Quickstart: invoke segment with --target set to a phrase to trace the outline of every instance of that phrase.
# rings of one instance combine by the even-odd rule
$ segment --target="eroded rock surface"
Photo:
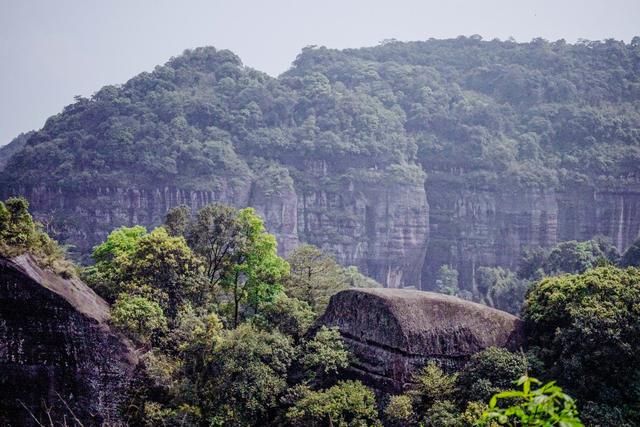
[[[34,416],[48,426],[47,407],[56,424],[66,418],[71,426],[74,415],[85,426],[121,424],[119,407],[124,400],[138,360],[134,349],[127,340],[110,329],[107,323],[110,317],[108,305],[79,279],[66,280],[48,271],[40,269],[28,254],[9,260],[0,257],[0,426],[37,426]]]
[[[328,307],[318,324],[338,327],[345,341],[357,359],[350,368],[351,373],[376,389],[392,393],[400,392],[409,384],[415,371],[432,359],[447,371],[459,370],[473,354],[492,346],[516,350],[524,344],[522,321],[508,313],[454,297],[428,292],[394,289],[352,289],[338,293],[332,297]]]

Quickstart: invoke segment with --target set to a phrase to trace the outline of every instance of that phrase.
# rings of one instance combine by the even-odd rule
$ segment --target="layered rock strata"
[[[414,372],[432,360],[448,371],[460,370],[473,354],[492,346],[516,350],[524,345],[523,322],[516,317],[501,311],[454,297],[427,292],[395,289],[350,289],[333,296],[325,313],[319,320],[316,328],[322,325],[337,327],[356,360],[349,368],[351,374],[378,390],[389,393],[400,393],[411,383]]]

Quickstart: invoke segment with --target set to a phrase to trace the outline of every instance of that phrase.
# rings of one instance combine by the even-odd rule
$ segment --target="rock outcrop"
[[[432,360],[448,371],[459,370],[473,354],[492,346],[518,350],[524,343],[523,323],[517,317],[501,311],[454,297],[428,292],[393,289],[350,289],[333,296],[324,315],[319,319],[316,328],[322,325],[338,327],[344,340],[357,360],[349,367],[351,374],[378,390],[390,393],[402,392],[411,381],[414,372]]]
[[[127,339],[111,330],[107,324],[110,316],[108,304],[77,278],[65,279],[39,268],[33,258],[27,254],[13,259],[0,258],[0,424],[8,426],[26,426],[37,425],[35,418],[48,425],[48,414],[57,423],[65,419],[72,423],[75,416],[84,426],[121,425],[120,407],[124,400],[138,362],[137,354]]]

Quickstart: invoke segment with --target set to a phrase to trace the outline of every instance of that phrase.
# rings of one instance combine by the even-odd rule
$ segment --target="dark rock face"
[[[111,330],[107,323],[109,316],[108,305],[79,279],[64,280],[50,272],[41,270],[27,254],[10,260],[0,258],[0,425],[25,426],[37,425],[29,412],[48,426],[45,406],[51,409],[51,417],[57,423],[66,418],[71,423],[74,416],[86,426],[103,425],[121,425],[119,408],[124,400],[137,363],[137,355],[129,342]]]
[[[432,359],[447,371],[459,370],[473,354],[492,346],[518,350],[524,343],[523,323],[516,317],[501,311],[454,297],[427,292],[391,289],[353,289],[340,292],[333,296],[325,313],[316,325],[336,326],[358,361],[349,368],[352,374],[378,390],[390,393],[402,392],[411,381],[413,373]]]

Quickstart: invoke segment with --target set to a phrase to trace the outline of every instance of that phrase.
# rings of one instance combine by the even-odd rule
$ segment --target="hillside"
[[[187,51],[151,72],[138,75],[121,86],[105,86],[88,99],[79,99],[48,120],[42,130],[30,135],[23,149],[10,157],[0,177],[1,197],[24,193],[49,232],[75,247],[75,255],[82,257],[118,225],[158,225],[169,207],[185,203],[197,208],[214,201],[255,207],[278,238],[280,250],[287,253],[300,242],[312,243],[333,252],[341,263],[352,264],[388,286],[417,285],[433,289],[439,267],[447,264],[459,271],[462,286],[472,290],[479,266],[515,267],[525,247],[549,247],[561,241],[606,236],[622,252],[640,233],[640,38],[628,44],[611,40],[573,44],[536,39],[529,43],[462,38],[407,43],[392,41],[370,48],[339,50],[305,47],[289,71],[276,78],[243,66],[239,58],[229,51],[204,48]]]

